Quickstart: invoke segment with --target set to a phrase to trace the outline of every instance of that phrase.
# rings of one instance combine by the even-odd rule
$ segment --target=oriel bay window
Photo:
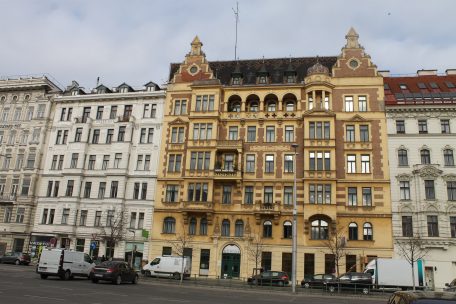
[[[331,202],[331,184],[309,184],[309,203],[314,204],[330,204]]]
[[[210,152],[191,152],[190,169],[191,170],[209,170],[210,160]]]
[[[312,139],[330,139],[330,122],[309,122],[309,138]]]
[[[192,201],[197,202],[201,201],[202,202],[206,202],[208,197],[208,183],[192,183],[188,184],[188,201]]]
[[[313,170],[312,171],[316,170],[321,171],[323,170],[327,171],[331,170],[330,152],[318,151],[313,151],[309,152],[309,170]]]
[[[193,133],[193,139],[196,140],[208,140],[212,139],[212,124],[210,123],[196,123],[194,124]]]
[[[234,159],[235,159],[234,154],[225,154],[224,156],[224,160],[223,169],[226,171],[233,172],[235,168]]]
[[[214,111],[214,102],[215,96],[213,95],[197,95],[196,97],[195,110],[197,112],[201,112]]]

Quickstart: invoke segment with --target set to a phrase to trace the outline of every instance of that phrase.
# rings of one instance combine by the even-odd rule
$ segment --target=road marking
[[[29,295],[24,295],[25,297],[36,298],[51,300],[61,301],[65,301],[65,299],[59,298],[45,297],[41,296]]]

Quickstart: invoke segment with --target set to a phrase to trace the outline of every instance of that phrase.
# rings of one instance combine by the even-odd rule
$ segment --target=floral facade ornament
[[[399,181],[409,181],[413,179],[413,176],[409,174],[403,173],[404,174],[400,174],[396,176],[396,179]]]
[[[445,180],[447,182],[451,182],[456,181],[456,174],[447,174],[442,176],[443,180]]]
[[[435,179],[442,174],[443,171],[436,168],[436,167],[432,165],[428,165],[414,171],[413,170],[414,174],[418,174],[420,177],[428,179]]]

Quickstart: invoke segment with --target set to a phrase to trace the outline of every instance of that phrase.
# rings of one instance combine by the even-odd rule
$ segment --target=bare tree
[[[323,252],[326,253],[328,252],[334,256],[334,260],[336,269],[336,274],[338,278],[341,272],[339,271],[341,259],[348,254],[350,254],[346,247],[346,238],[344,230],[342,227],[338,227],[333,233],[329,233],[329,235],[327,239],[323,241],[325,249]]]
[[[411,266],[412,271],[413,289],[414,290],[416,289],[415,282],[415,263],[419,260],[424,258],[428,254],[429,250],[428,248],[424,247],[425,240],[419,235],[415,236],[403,238],[396,240],[397,247],[396,247],[399,253]]]
[[[250,234],[248,238],[248,244],[246,248],[247,255],[249,259],[255,263],[255,271],[259,269],[259,267],[261,264],[262,254],[264,249],[264,245],[263,240],[258,234]],[[253,273],[253,275],[254,275],[258,273]]]
[[[184,266],[186,254],[186,250],[187,248],[191,248],[190,246],[192,245],[193,235],[188,234],[185,225],[182,224],[182,228],[181,233],[176,234],[174,239],[168,241],[172,248],[172,251],[177,255],[182,258],[181,273],[179,279],[180,277],[180,284],[182,284],[184,276]]]
[[[110,248],[109,252],[107,252],[106,258],[112,258],[113,252],[113,248],[121,241],[125,239],[127,219],[126,217],[127,215],[124,209],[118,210],[109,210],[107,216],[106,221],[106,225],[100,227],[100,231],[99,235],[101,239],[105,242],[108,248]]]

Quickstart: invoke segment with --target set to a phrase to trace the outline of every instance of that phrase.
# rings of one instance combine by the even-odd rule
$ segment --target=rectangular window
[[[181,168],[181,163],[182,155],[178,154],[171,154],[169,155],[168,164],[168,172],[180,172]]]
[[[60,170],[62,170],[64,161],[64,155],[60,155],[59,157],[57,169]]]
[[[372,191],[370,187],[363,187],[362,190],[362,200],[363,206],[372,206]]]
[[[249,154],[247,154],[246,157],[246,172],[252,173],[255,172],[255,155]]]
[[[432,215],[428,215],[427,218],[428,236],[431,237],[437,237],[439,236],[438,221],[438,216]]]
[[[69,197],[73,196],[74,182],[74,180],[68,180],[67,183],[67,187],[66,191],[65,196]]]
[[[136,227],[136,219],[137,213],[135,212],[131,212],[130,217],[130,223],[129,228],[131,229],[135,229]]]
[[[108,144],[112,143],[112,141],[114,134],[114,129],[108,129],[107,131],[106,140],[106,144]]]
[[[453,150],[451,149],[445,149],[444,152],[444,165],[447,166],[454,166],[454,161]]]
[[[84,107],[83,110],[82,123],[86,123],[88,118],[89,118],[91,109],[90,107]]]
[[[10,223],[12,220],[13,207],[7,206],[9,207],[5,207],[5,211],[4,222],[6,223]],[[47,209],[43,209],[46,211],[46,216],[47,214]],[[43,220],[44,218],[44,213],[43,215]]]
[[[94,224],[95,227],[100,227],[101,225],[101,220],[102,212],[100,211],[96,211],[95,215]]]
[[[231,140],[238,140],[238,127],[236,126],[230,126],[229,129],[228,139]]]
[[[188,186],[188,201],[200,202],[205,202],[207,201],[208,193],[208,184],[206,183],[190,183]]]
[[[66,144],[67,143],[68,135],[69,131],[67,130],[65,130],[63,131],[62,144]]]
[[[109,165],[110,155],[103,155],[102,168],[102,170],[107,170]]]
[[[34,111],[34,107],[29,107],[27,113],[27,119],[28,121],[32,120]]]
[[[166,197],[165,201],[168,202],[177,202],[178,200],[178,194],[179,186],[177,185],[167,185],[166,192]]]
[[[80,226],[86,226],[87,220],[88,211],[86,210],[81,210],[80,218],[79,223]]]
[[[252,186],[245,186],[244,197],[244,203],[247,204],[253,204],[254,196],[254,187]]]
[[[456,181],[447,181],[447,188],[448,200],[451,201],[456,201]]]
[[[50,209],[49,215],[48,224],[53,224],[54,220],[55,213],[55,209]]]
[[[118,190],[118,181],[112,181],[111,184],[110,194],[110,198],[117,198]]]
[[[58,155],[53,155],[52,160],[51,166],[51,170],[56,170],[58,158]]]
[[[70,212],[70,209],[66,208],[64,210],[63,208],[62,215],[61,224],[68,224],[68,220]]]
[[[329,184],[310,184],[309,187],[309,203],[314,204],[330,204],[331,202],[331,185]]]
[[[222,202],[222,204],[230,204],[231,202],[231,200],[232,186],[228,185],[223,185]]]
[[[92,182],[85,182],[84,193],[84,198],[90,198],[92,185]]]
[[[22,184],[21,195],[22,196],[28,196],[30,187],[31,181],[30,177],[25,177],[23,180]]]
[[[186,115],[187,113],[187,101],[185,100],[175,100],[174,105],[174,110],[173,114],[176,115]]]
[[[247,141],[250,142],[255,142],[256,140],[256,126],[248,126],[247,129]]]
[[[147,128],[141,128],[140,133],[140,143],[145,143],[146,141],[146,134]]]
[[[112,106],[111,106],[109,119],[115,119],[117,115],[117,112],[118,106],[114,105]]]
[[[61,140],[63,132],[62,130],[58,130],[57,132],[55,144],[57,145],[61,143]]]
[[[400,196],[401,200],[410,200],[410,182],[408,181],[400,181]]]
[[[150,154],[146,154],[145,156],[144,163],[144,170],[146,171],[150,170],[150,164],[151,156]]]
[[[25,208],[21,207],[18,207],[16,210],[16,223],[22,223],[24,222],[25,212]]]
[[[197,112],[203,112],[214,111],[214,102],[215,96],[213,95],[197,95],[196,97],[195,110]]]
[[[89,157],[87,169],[89,170],[93,170],[95,169],[96,155],[89,155]]]
[[[291,186],[285,186],[284,188],[283,201],[284,205],[292,205],[293,203],[293,187]]]
[[[83,128],[76,128],[75,134],[75,138],[74,141],[76,142],[80,142],[82,137]]]
[[[346,128],[346,141],[349,142],[355,142],[355,126],[353,125],[347,125]]]
[[[361,155],[361,173],[370,173],[370,155]]]
[[[358,96],[358,111],[362,112],[366,112],[367,110],[367,100],[366,96]]]
[[[428,133],[427,122],[427,120],[418,120],[418,129],[420,134],[424,134]]]
[[[103,199],[105,196],[106,186],[106,182],[100,182],[99,186],[98,197],[99,199]]]
[[[274,173],[274,155],[266,155],[265,158],[265,173]]]
[[[210,152],[191,152],[190,166],[190,170],[209,170],[210,160]]]
[[[122,159],[122,153],[115,153],[114,166],[114,168],[118,168],[116,169],[120,168],[120,164]]]
[[[335,273],[335,258],[334,254],[325,254],[325,274],[328,274]]]
[[[137,182],[135,183],[134,184],[133,195],[133,199],[137,199],[135,200],[139,199],[140,184],[141,183]]]
[[[147,183],[143,182],[142,185],[141,190],[141,194],[140,198],[143,200],[145,200],[147,196]]]
[[[45,224],[47,223],[48,213],[48,209],[46,208],[47,209],[43,209],[43,212],[41,220],[41,224]],[[5,221],[6,223],[6,220]]]
[[[444,134],[449,134],[450,132],[450,121],[447,119],[442,119],[441,122],[441,133]]]
[[[404,120],[396,120],[396,133],[399,134],[405,134],[405,124]]]
[[[265,186],[264,189],[264,199],[263,203],[266,204],[273,204],[273,187],[271,186]]]
[[[413,235],[413,223],[412,216],[402,216],[402,236],[405,237],[412,237]]]
[[[358,256],[354,255],[347,254],[346,257],[346,272],[356,272],[357,268],[356,270],[357,261],[357,257]]]
[[[139,213],[138,222],[138,226],[137,228],[139,229],[143,229],[144,223],[144,213],[142,212]]]
[[[120,126],[119,129],[118,133],[118,137],[117,141],[119,142],[123,142],[125,139],[126,126]]]
[[[58,197],[59,191],[59,187],[60,181],[56,181],[55,180],[54,185],[53,197]]]
[[[348,187],[348,205],[351,206],[357,206],[357,188],[355,187]]]
[[[273,126],[267,126],[266,129],[266,142],[275,142],[275,127]]]
[[[398,160],[399,166],[408,166],[408,159],[407,150],[403,149],[399,149],[401,150],[398,150]]]
[[[369,142],[369,126],[367,125],[361,125],[359,126],[360,136],[360,141],[363,142]]]
[[[171,137],[171,143],[183,143],[184,139],[184,127],[174,127],[172,128]]]
[[[294,155],[290,155],[286,154],[285,156],[284,154],[284,172],[287,173],[293,173],[294,169]]]
[[[271,270],[272,260],[272,252],[263,251],[262,253],[261,251],[261,266],[265,272],[266,271]]]
[[[344,107],[345,112],[352,112],[354,111],[354,107],[353,96],[346,96],[345,99],[345,109]]]
[[[293,142],[295,141],[294,134],[294,127],[292,126],[285,126],[285,142]]]
[[[450,230],[451,236],[452,238],[456,238],[456,216],[450,216]]]
[[[103,106],[99,106],[97,107],[96,120],[101,120],[103,115],[104,108]]]
[[[356,155],[347,155],[347,173],[356,173]]]
[[[84,252],[85,243],[85,239],[78,239],[80,238],[76,239],[76,248],[75,246],[76,251],[80,252]]]
[[[435,198],[435,193],[434,180],[425,180],[425,198],[428,200],[434,200]]]

